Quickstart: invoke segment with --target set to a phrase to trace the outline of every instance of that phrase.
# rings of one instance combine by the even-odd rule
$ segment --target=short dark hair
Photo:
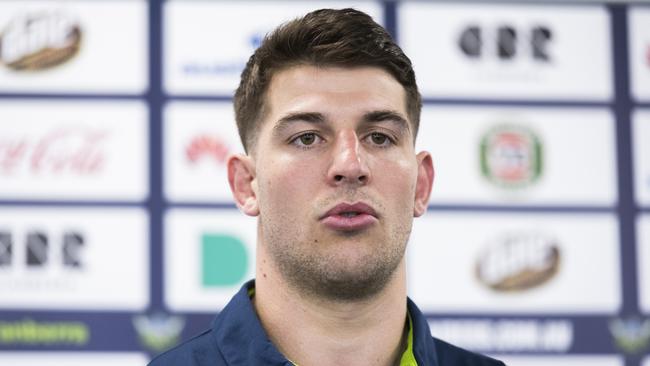
[[[241,80],[234,97],[235,116],[239,132],[244,148],[248,152],[255,143],[257,126],[263,115],[265,93],[273,75],[278,71],[299,65],[356,67],[373,66],[386,70],[405,88],[407,113],[412,124],[415,139],[418,130],[421,108],[421,97],[418,90],[411,62],[387,31],[368,15],[358,10],[348,8],[339,10],[331,9],[322,9],[311,12],[302,17],[285,23],[266,36],[260,46],[249,59],[241,75]]]

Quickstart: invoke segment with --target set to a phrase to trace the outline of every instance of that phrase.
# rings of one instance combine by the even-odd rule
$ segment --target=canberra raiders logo
[[[507,188],[521,188],[536,182],[540,178],[543,167],[543,150],[539,138],[529,129],[521,126],[511,125],[500,125],[488,131],[481,140],[480,147],[480,162],[482,175],[489,181],[499,186]]]

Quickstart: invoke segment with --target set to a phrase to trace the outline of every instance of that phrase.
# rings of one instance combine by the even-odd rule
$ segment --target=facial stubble
[[[331,301],[360,301],[371,297],[383,290],[390,281],[403,258],[411,229],[412,217],[405,216],[393,224],[381,221],[387,219],[382,217],[374,227],[358,231],[348,232],[331,232],[325,238],[318,236],[295,223],[294,219],[281,212],[275,212],[270,215],[261,215],[260,221],[261,229],[260,233],[264,238],[263,242],[279,272],[287,283],[302,294]],[[340,249],[353,251],[357,249],[361,251],[360,255],[354,254],[354,258],[343,256]],[[347,245],[361,247],[352,249],[340,247]]]

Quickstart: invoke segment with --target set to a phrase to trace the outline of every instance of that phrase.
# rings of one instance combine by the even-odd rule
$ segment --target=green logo
[[[169,348],[179,343],[180,339],[180,335],[185,325],[185,321],[183,317],[179,316],[172,316],[161,313],[155,313],[151,314],[144,314],[133,316],[133,325],[136,330],[141,343],[148,349],[154,351],[159,352]]]
[[[647,350],[650,343],[650,319],[643,319],[637,316],[615,319],[610,322],[609,327],[617,346],[627,354],[637,354]]]
[[[248,268],[248,254],[245,244],[237,238],[230,235],[206,233],[202,235],[202,284],[206,287],[217,287],[237,285],[243,280]]]
[[[510,125],[501,125],[490,130],[482,137],[480,145],[480,160],[481,172],[486,179],[495,185],[506,188],[520,188],[528,186],[538,181],[541,176],[543,168],[543,149],[540,140],[533,131],[522,126]]]

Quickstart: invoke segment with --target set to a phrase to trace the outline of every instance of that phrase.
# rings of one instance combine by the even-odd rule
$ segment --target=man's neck
[[[393,365],[397,364],[406,346],[406,337],[405,326],[407,319],[405,273],[405,264],[403,259],[386,287],[375,296],[361,301],[333,301],[307,296],[287,285],[276,271],[271,268],[262,268],[258,265],[254,303],[256,311],[265,330],[276,347],[290,360],[299,366],[322,365]]]

